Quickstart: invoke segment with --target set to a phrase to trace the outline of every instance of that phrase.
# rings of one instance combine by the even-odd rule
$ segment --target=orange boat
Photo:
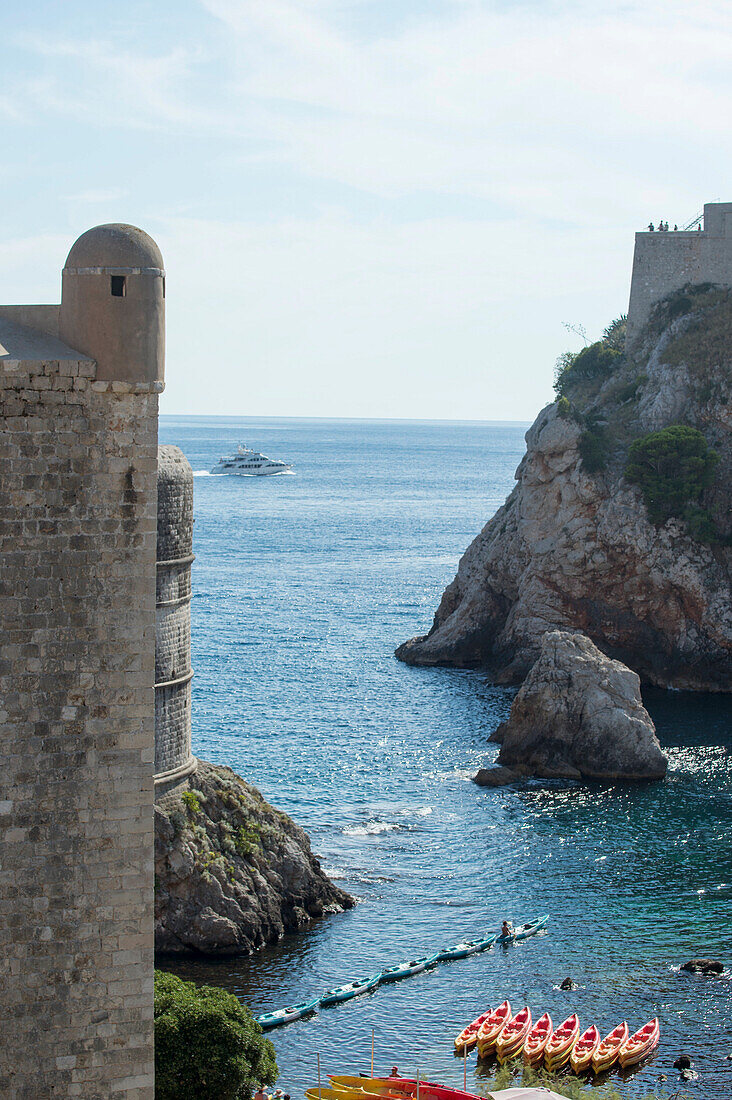
[[[477,1044],[479,1030],[492,1014],[489,1010],[477,1018],[470,1024],[455,1038],[454,1043],[456,1052],[461,1053],[469,1051]]]
[[[572,1050],[579,1036],[579,1020],[577,1014],[571,1014],[553,1033],[545,1049],[544,1060],[546,1068],[551,1071],[558,1070],[568,1063]]]
[[[496,1042],[496,1051],[498,1060],[502,1063],[520,1054],[532,1025],[531,1010],[526,1006],[512,1018],[501,1031]]]
[[[616,1062],[621,1048],[628,1038],[629,1030],[625,1020],[609,1033],[600,1043],[592,1058],[592,1063],[595,1073],[602,1073],[610,1069]]]
[[[540,1065],[543,1059],[545,1049],[552,1035],[552,1021],[549,1013],[544,1013],[531,1029],[526,1038],[523,1051],[523,1058],[525,1063],[534,1066]]]
[[[480,1028],[477,1037],[479,1057],[486,1057],[494,1051],[498,1037],[506,1025],[511,1019],[511,1004],[506,1000],[488,1016]]]
[[[601,1037],[598,1029],[593,1023],[577,1040],[570,1054],[570,1065],[575,1074],[585,1073],[591,1066],[593,1057],[600,1043]]]
[[[635,1065],[641,1061],[658,1046],[660,1031],[658,1018],[654,1018],[625,1041],[619,1049],[618,1060],[623,1068]]]

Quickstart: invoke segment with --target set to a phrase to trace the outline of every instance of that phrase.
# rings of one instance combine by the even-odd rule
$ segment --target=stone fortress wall
[[[152,239],[130,226],[103,226],[84,234],[70,252],[64,272],[61,307],[0,307],[0,611],[3,627],[0,643],[0,1005],[0,1095],[6,1100],[82,1097],[92,1100],[153,1100],[153,804],[158,392],[162,389],[164,281],[161,256]]]
[[[649,316],[653,305],[670,293],[688,284],[715,283],[732,288],[732,203],[704,204],[703,229],[699,231],[636,232],[628,317],[627,339],[630,346]]]
[[[157,556],[155,683],[155,794],[157,800],[171,791],[196,769],[196,761],[191,752],[191,625],[190,621],[193,520],[193,476],[191,466],[177,446],[163,445],[158,448]]]

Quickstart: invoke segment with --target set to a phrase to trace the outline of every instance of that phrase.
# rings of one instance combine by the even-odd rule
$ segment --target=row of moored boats
[[[657,1047],[659,1040],[659,1020],[654,1018],[630,1036],[627,1022],[620,1023],[603,1040],[597,1027],[593,1024],[580,1035],[580,1023],[576,1012],[555,1029],[550,1014],[545,1013],[534,1023],[528,1005],[513,1015],[509,1001],[504,1001],[498,1008],[484,1013],[467,1026],[454,1040],[457,1053],[465,1053],[477,1046],[480,1058],[495,1057],[502,1063],[522,1056],[524,1063],[537,1067],[544,1065],[547,1070],[554,1072],[569,1066],[577,1075],[592,1070],[597,1074],[608,1071],[617,1063],[624,1068],[636,1065],[642,1061]]]
[[[514,928],[507,933],[499,933],[447,947],[431,955],[410,960],[358,979],[328,991],[319,997],[256,1017],[257,1022],[264,1030],[295,1021],[316,1011],[320,1008],[344,1002],[369,991],[381,984],[391,982],[417,974],[432,968],[441,962],[462,959],[484,951],[497,944],[506,944],[526,939],[543,930],[550,918],[546,915]]]

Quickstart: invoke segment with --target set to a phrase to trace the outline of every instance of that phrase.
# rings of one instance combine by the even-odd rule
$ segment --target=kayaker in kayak
[[[264,1086],[260,1083],[255,1094],[254,1092],[253,1100],[268,1100],[267,1095],[264,1091]]]
[[[506,936],[510,936],[513,931],[513,927],[511,922],[504,920],[502,926],[501,931],[501,935]]]
[[[399,1074],[397,1066],[392,1066],[390,1073],[390,1077],[399,1077]]]

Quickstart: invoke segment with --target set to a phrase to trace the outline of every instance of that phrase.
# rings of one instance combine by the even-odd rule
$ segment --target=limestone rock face
[[[664,687],[711,691],[732,691],[732,342],[696,342],[693,317],[648,334],[632,358],[587,397],[574,416],[554,404],[543,409],[526,435],[526,452],[516,472],[517,486],[462,556],[455,579],[446,587],[429,633],[412,639],[397,648],[396,657],[410,664],[486,668],[498,682],[519,682],[537,658],[542,634],[555,629],[581,630],[606,652],[636,669],[645,681]],[[713,487],[705,492],[703,504],[709,509],[721,538],[714,546],[695,541],[683,521],[672,518],[659,527],[650,522],[640,490],[623,479],[630,440],[678,421],[699,429],[720,456]],[[611,448],[603,471],[588,473],[579,454],[584,422],[605,424]],[[729,302],[716,307],[732,325],[732,294]],[[689,349],[702,347],[709,360],[695,362]],[[684,354],[692,365],[678,361]]]
[[[353,899],[329,880],[312,854],[306,834],[286,815],[271,807],[256,789],[239,778],[231,769],[199,761],[197,772],[185,785],[165,797],[155,808],[155,946],[158,953],[225,955],[248,953],[283,936],[306,928],[314,918],[353,907]]]
[[[655,734],[655,727],[641,700],[639,676],[619,662],[609,659],[584,635],[552,630],[543,636],[540,655],[514,700],[509,718],[499,729],[501,745],[498,765],[545,777],[588,778],[602,780],[660,779],[666,774],[667,762]]]

